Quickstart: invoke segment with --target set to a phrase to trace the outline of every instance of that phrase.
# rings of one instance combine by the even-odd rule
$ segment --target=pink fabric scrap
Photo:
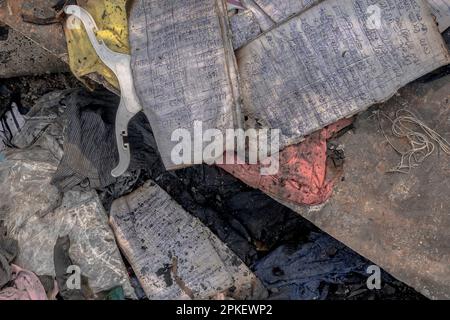
[[[12,272],[12,281],[13,285],[4,289],[0,292],[0,300],[48,300],[46,292],[39,279],[33,272],[25,270],[16,265],[12,264],[11,266]]]

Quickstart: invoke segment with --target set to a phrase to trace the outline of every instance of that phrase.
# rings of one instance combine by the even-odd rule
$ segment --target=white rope
[[[441,150],[448,155],[450,155],[450,143],[438,133],[429,127],[412,112],[403,108],[397,111],[395,115],[395,119],[391,119],[388,115],[380,111],[375,112],[377,113],[380,129],[390,146],[402,157],[398,165],[387,172],[392,172],[409,173],[411,169],[417,167],[427,159],[435,150],[435,142]],[[403,152],[392,143],[383,130],[380,116],[382,116],[390,121],[392,125],[391,130],[394,137],[407,139],[410,148]]]

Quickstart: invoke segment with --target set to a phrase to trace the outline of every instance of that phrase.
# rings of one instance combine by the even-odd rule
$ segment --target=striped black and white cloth
[[[3,114],[0,118],[0,153],[8,147],[14,147],[12,141],[13,137],[19,132],[23,126],[25,121],[23,115],[19,111],[18,106],[14,103],[12,103],[11,108]],[[2,158],[0,155],[0,159]]]
[[[83,190],[94,189],[101,190],[117,181],[111,174],[111,170],[117,165],[119,160],[115,135],[115,119],[119,101],[119,97],[105,90],[91,92],[82,89],[74,91],[61,101],[66,105],[66,110],[63,115],[65,124],[64,133],[64,155],[51,182],[63,192],[73,189]],[[131,120],[128,128],[129,132],[128,140],[131,147],[131,160],[129,171],[141,169],[151,170],[160,160],[155,141],[148,122],[144,114],[140,113]]]

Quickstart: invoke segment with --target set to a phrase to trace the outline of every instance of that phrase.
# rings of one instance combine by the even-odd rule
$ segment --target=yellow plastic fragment
[[[96,22],[98,29],[97,38],[103,40],[106,45],[113,51],[121,53],[129,54],[128,29],[126,6],[127,0],[78,0],[77,3],[91,14]],[[100,75],[110,84],[115,88],[119,89],[117,78],[111,70],[105,65],[101,61],[98,57],[88,38],[87,34],[82,24],[66,24],[64,29],[68,48],[69,59],[69,63],[71,70],[77,78],[83,81],[83,77],[95,72]]]

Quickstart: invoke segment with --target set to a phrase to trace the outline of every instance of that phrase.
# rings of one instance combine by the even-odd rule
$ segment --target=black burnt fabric
[[[64,131],[64,155],[51,182],[64,192],[73,189],[100,188],[115,182],[110,173],[119,159],[115,150],[114,133],[114,116],[119,102],[119,98],[104,91],[89,92],[84,90],[76,90],[65,98],[63,102],[67,107],[63,116],[67,125]]]
[[[52,180],[53,184],[63,192],[70,190],[86,190],[93,189],[102,190],[118,181],[111,174],[112,169],[117,165],[119,160],[115,135],[115,118],[120,98],[106,90],[89,92],[81,88],[71,93],[62,101],[66,106],[66,111],[63,116],[66,124],[64,132],[64,155]],[[148,167],[159,158],[159,154],[151,146],[154,142],[150,127],[147,120],[143,114],[138,114],[130,121],[128,141],[131,147],[131,162],[129,168],[129,173],[144,167]]]

